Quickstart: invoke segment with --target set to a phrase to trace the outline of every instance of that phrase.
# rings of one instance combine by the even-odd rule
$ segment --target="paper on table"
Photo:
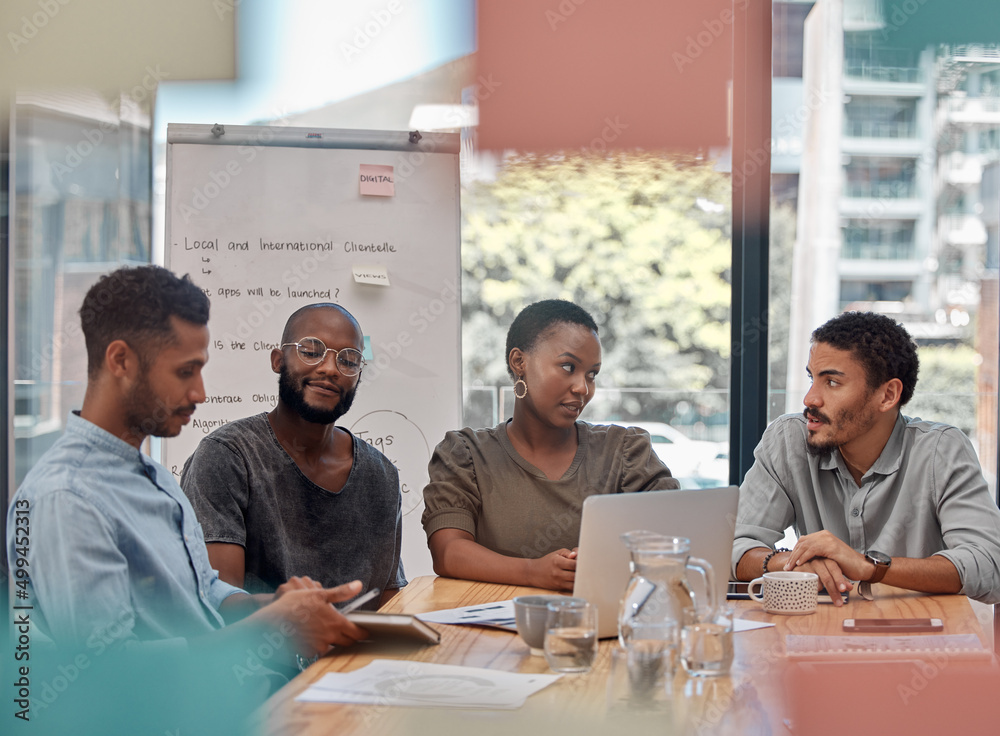
[[[514,608],[512,600],[494,602],[418,614],[417,618],[430,623],[453,624],[468,624],[494,627],[516,632]]]
[[[407,661],[376,660],[366,666],[350,673],[328,673],[297,697],[299,701],[430,707],[513,709],[520,707],[529,696],[559,679],[562,675],[514,673],[478,668]]]
[[[734,622],[734,633],[775,626],[773,623],[736,619]]]
[[[418,614],[417,618],[430,623],[453,624],[469,624],[495,627],[511,631],[516,631],[515,619],[512,600],[508,600]],[[734,623],[734,632],[746,631],[773,626],[773,623],[752,621],[737,619]]]

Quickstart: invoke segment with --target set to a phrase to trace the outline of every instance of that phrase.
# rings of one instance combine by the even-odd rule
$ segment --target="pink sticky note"
[[[361,164],[359,177],[360,195],[381,196],[394,197],[394,178],[393,165],[379,165]]]

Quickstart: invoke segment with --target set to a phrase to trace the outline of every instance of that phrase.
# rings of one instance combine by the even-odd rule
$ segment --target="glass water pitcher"
[[[623,533],[620,537],[630,551],[630,577],[619,611],[619,638],[621,645],[627,649],[640,649],[670,652],[670,658],[674,659],[685,610],[701,611],[715,609],[716,605],[713,568],[706,560],[690,557],[690,539],[668,536],[642,530]],[[696,600],[696,595],[688,580],[690,572],[703,578],[705,600]]]

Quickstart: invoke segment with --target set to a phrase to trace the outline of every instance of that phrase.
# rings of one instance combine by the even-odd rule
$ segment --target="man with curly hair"
[[[768,571],[795,570],[814,572],[828,591],[849,591],[860,581],[862,595],[870,595],[869,585],[877,582],[929,593],[960,593],[988,603],[1000,602],[1000,511],[990,493],[970,441],[954,426],[904,417],[900,409],[913,397],[919,367],[916,346],[904,328],[890,318],[873,313],[847,312],[814,330],[807,371],[813,384],[804,399],[805,411],[780,417],[768,427],[755,451],[755,462],[742,483],[731,570],[737,579],[750,580]],[[773,549],[790,524],[799,536],[792,551]]]

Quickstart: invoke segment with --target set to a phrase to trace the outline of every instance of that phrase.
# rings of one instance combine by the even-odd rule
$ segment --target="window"
[[[80,89],[72,93],[20,93],[15,107],[12,145],[15,155],[13,224],[15,336],[14,392],[15,478],[17,483],[62,431],[68,410],[82,404],[87,359],[76,312],[87,289],[100,275],[123,263],[145,263],[150,261],[150,116],[125,97],[110,104],[96,93]]]
[[[914,238],[915,220],[846,219],[842,227],[843,236],[841,256],[846,259],[899,260],[905,260],[914,258]]]
[[[665,425],[678,433],[670,440],[713,442],[712,463],[693,464],[679,454],[670,466],[685,487],[726,483],[727,461],[715,462],[719,454],[725,455],[728,432],[730,333],[730,177],[713,159],[665,152],[566,152],[555,156],[509,152],[487,176],[463,178],[462,209],[464,423],[470,426],[489,426],[511,416],[514,401],[503,355],[506,332],[515,315],[526,305],[544,298],[564,298],[583,306],[597,321],[603,348],[603,363],[595,395],[583,417],[586,421]],[[481,165],[466,167],[467,171],[484,171]]]
[[[916,99],[878,96],[871,97],[852,95],[845,105],[844,114],[845,118],[844,135],[851,137],[902,138],[912,138],[916,133]]]
[[[803,63],[803,26],[806,16],[812,8],[814,2],[773,2],[772,76],[776,78],[801,78]]]
[[[852,157],[845,169],[845,196],[855,198],[912,198],[916,196],[916,162],[912,159],[861,157]]]
[[[910,297],[912,290],[912,282],[904,280],[896,281],[878,281],[842,280],[840,286],[840,304],[842,311],[854,308],[867,310],[873,308],[873,303],[902,302]],[[884,310],[884,305],[878,305]]]
[[[998,255],[1000,224],[996,152],[1000,131],[996,62],[1000,46],[978,45],[975,53],[960,45],[904,45],[890,21],[878,14],[892,4],[845,4],[843,17],[823,12],[822,4],[815,4],[805,24],[841,23],[812,36],[806,28],[802,41],[807,76],[802,81],[803,137],[819,142],[794,164],[785,156],[773,171],[770,252],[771,312],[769,400],[770,418],[802,409],[809,332],[844,309],[865,309],[884,313],[904,323],[920,347],[921,380],[906,413],[959,426],[972,438],[988,480],[995,484],[997,420]],[[837,64],[837,93],[815,105],[818,81],[807,74],[810,59],[825,69]],[[774,46],[789,47],[796,42],[778,37],[794,29],[776,20]],[[773,80],[784,111],[789,107],[787,80]],[[835,34],[842,34],[843,55],[821,45]],[[839,135],[815,135],[821,130],[839,117]],[[790,192],[789,181],[794,176],[798,191]]]
[[[852,32],[845,29],[844,42],[844,79],[861,80],[884,83],[920,83],[925,80],[919,62],[919,55],[916,50],[884,47],[881,32]]]

